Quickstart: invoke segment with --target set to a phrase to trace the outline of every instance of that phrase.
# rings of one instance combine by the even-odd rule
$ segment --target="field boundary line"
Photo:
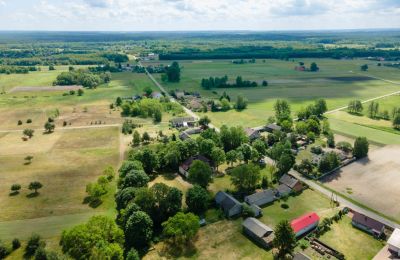
[[[88,129],[104,128],[113,127],[119,127],[123,124],[110,124],[106,125],[94,125],[84,126],[66,127],[60,127],[55,130],[63,130],[61,131],[69,130]],[[0,130],[0,133],[9,133],[18,132],[22,132],[25,130],[21,129],[8,129],[4,130]],[[39,131],[45,131],[45,129],[43,128],[37,128],[39,129],[34,129],[32,130]]]

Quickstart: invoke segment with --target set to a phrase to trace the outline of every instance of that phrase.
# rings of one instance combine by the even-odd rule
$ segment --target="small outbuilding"
[[[294,231],[296,235],[296,237],[299,237],[304,234],[314,229],[318,226],[320,218],[319,217],[316,213],[312,212],[304,215],[291,221],[291,226]]]
[[[240,215],[242,212],[243,207],[242,204],[231,195],[225,192],[221,191],[220,191],[216,194],[215,199],[215,201],[218,206],[222,209],[226,217],[234,217]]]
[[[260,192],[257,192],[251,195],[245,197],[244,200],[247,204],[252,205],[252,204],[256,205],[260,207],[264,205],[268,204],[276,200],[275,193],[275,191],[271,189],[267,189]]]
[[[271,133],[275,131],[281,131],[281,126],[278,125],[274,123],[272,124],[267,124],[269,125],[265,126],[265,129],[266,131]]]
[[[185,127],[193,127],[196,125],[197,121],[195,118],[191,117],[178,117],[176,118],[172,118],[170,121],[171,126],[176,128]]]
[[[246,235],[252,239],[261,246],[265,248],[269,248],[271,245],[274,238],[273,230],[269,227],[255,218],[249,217],[242,223],[243,231]]]
[[[254,204],[250,205],[250,207],[254,213],[255,217],[259,217],[262,216],[262,209],[258,206]]]
[[[385,226],[384,224],[378,221],[358,212],[353,212],[352,223],[352,225],[374,236],[379,238],[383,234]]]
[[[400,229],[396,228],[393,232],[388,241],[387,240],[388,248],[389,252],[394,256],[397,258],[398,257],[400,257]]]
[[[280,184],[276,189],[276,197],[281,197],[288,196],[292,191],[293,190],[284,184]]]
[[[260,137],[260,133],[259,131],[252,128],[245,128],[244,130],[246,134],[250,141],[254,140]]]

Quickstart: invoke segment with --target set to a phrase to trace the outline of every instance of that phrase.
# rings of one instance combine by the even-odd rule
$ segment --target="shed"
[[[261,246],[265,248],[269,248],[271,245],[274,237],[273,230],[269,227],[255,218],[249,217],[242,223],[243,231],[243,232]]]
[[[253,211],[256,218],[257,217],[262,216],[262,209],[258,206],[254,204],[250,205],[250,207]]]
[[[258,206],[262,206],[272,202],[277,199],[276,198],[275,195],[275,191],[271,189],[267,189],[260,192],[257,192],[251,195],[245,197],[244,201],[250,205],[254,204]]]
[[[392,234],[387,242],[388,246],[388,251],[389,249],[390,253],[397,257],[400,257],[400,229],[396,228]]]
[[[260,133],[259,131],[252,128],[245,128],[244,130],[246,134],[250,141],[254,140],[260,137]]]
[[[281,126],[278,125],[274,123],[273,124],[269,124],[265,127],[266,131],[270,132],[271,133],[275,131],[281,131]]]
[[[296,235],[296,237],[298,237],[312,230],[317,227],[320,219],[318,215],[316,213],[312,212],[304,215],[291,221],[291,226],[294,231]]]
[[[279,179],[279,183],[287,186],[297,192],[301,191],[303,188],[303,186],[301,182],[296,178],[291,175],[287,174],[285,174]]]
[[[294,255],[293,260],[311,260],[311,258],[310,258],[306,255],[302,253],[299,252]]]
[[[225,192],[220,191],[216,194],[215,199],[215,201],[218,206],[224,211],[225,216],[229,217],[233,217],[241,214],[242,210],[242,204],[229,194]]]
[[[170,120],[171,125],[174,127],[183,127],[194,126],[196,124],[197,120],[195,118],[191,117],[178,117]]]
[[[385,225],[382,223],[365,215],[358,212],[353,212],[352,223],[352,225],[358,228],[375,236],[375,237],[379,237],[383,234]]]

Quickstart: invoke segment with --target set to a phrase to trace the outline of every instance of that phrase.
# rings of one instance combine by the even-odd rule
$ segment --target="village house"
[[[389,251],[393,256],[397,258],[400,257],[400,229],[396,228],[390,237],[387,242]]]
[[[263,223],[256,219],[251,217],[249,217],[242,223],[243,231],[246,235],[252,239],[261,246],[266,249],[270,247],[274,238],[274,234],[272,229]]]
[[[245,202],[250,205],[254,204],[260,207],[264,205],[268,204],[276,200],[275,193],[276,192],[272,189],[268,189],[260,192],[257,192],[251,195],[246,196],[244,199]]]
[[[274,123],[272,124],[267,124],[269,125],[265,126],[265,129],[266,131],[271,133],[275,131],[281,131],[281,126],[278,125]]]
[[[281,184],[276,188],[276,192],[275,196],[279,198],[282,197],[288,196],[292,191],[292,189],[286,185],[285,184]]]
[[[378,221],[367,216],[357,212],[353,212],[352,223],[352,225],[378,238],[383,234],[385,226],[384,224]]]
[[[294,231],[296,235],[296,237],[299,237],[308,232],[314,229],[318,226],[320,218],[319,217],[316,213],[312,212],[304,215],[291,221],[291,226]]]
[[[152,92],[151,97],[154,99],[159,99],[164,96],[159,92]]]
[[[187,127],[192,127],[196,126],[197,122],[197,121],[195,118],[191,117],[178,117],[176,118],[172,118],[170,121],[171,126],[176,128]]]
[[[285,185],[296,192],[300,192],[303,188],[301,181],[300,181],[291,175],[287,174],[285,174],[279,179],[279,183]]]
[[[294,255],[293,260],[311,260],[311,258],[310,258],[306,255],[302,253],[299,252]]]
[[[252,141],[260,137],[260,133],[259,131],[252,128],[245,128],[244,130],[246,134],[250,141]]]
[[[218,206],[222,209],[226,217],[234,217],[240,215],[242,212],[242,204],[232,196],[229,194],[225,192],[219,191],[216,195],[215,197],[215,201]]]
[[[202,161],[207,164],[213,169],[213,164],[212,166],[211,160],[201,155],[197,155],[189,158],[185,161],[179,166],[179,173],[183,176],[187,178],[188,177],[190,168],[192,164],[195,160],[199,160]]]

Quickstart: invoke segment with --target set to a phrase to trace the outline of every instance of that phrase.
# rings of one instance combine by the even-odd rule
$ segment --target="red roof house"
[[[317,214],[313,212],[314,213],[309,213],[293,220],[291,222],[291,226],[294,231],[296,235],[296,237],[298,237],[317,227],[320,219],[318,215]]]

